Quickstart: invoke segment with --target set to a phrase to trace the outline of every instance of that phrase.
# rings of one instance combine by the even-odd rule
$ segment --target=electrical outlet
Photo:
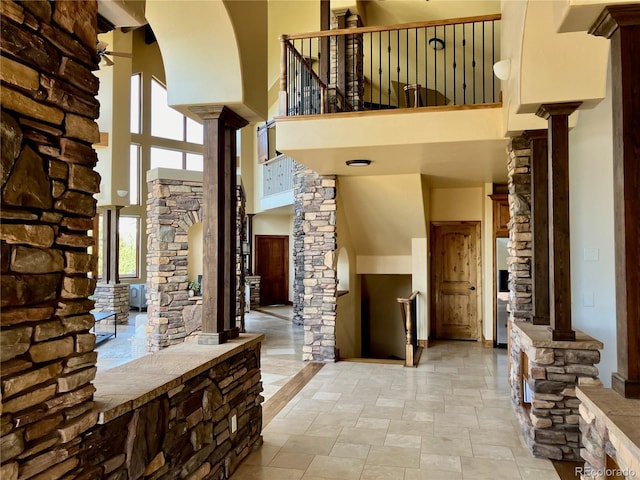
[[[231,433],[235,433],[237,430],[237,417],[235,413],[231,418]]]

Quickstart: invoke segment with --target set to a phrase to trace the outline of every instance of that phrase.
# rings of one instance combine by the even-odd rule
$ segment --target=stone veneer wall
[[[203,189],[202,181],[164,178],[155,178],[149,182],[149,198],[147,202],[147,289],[148,301],[147,306],[148,324],[147,347],[149,351],[156,351],[174,344],[183,342],[189,333],[185,327],[184,311],[186,307],[190,319],[201,317],[189,307],[195,306],[196,301],[188,297],[187,285],[188,231],[191,226],[202,221],[201,205]],[[237,299],[236,324],[244,331],[244,273],[242,267],[241,242],[236,249]],[[244,215],[243,194],[238,192],[238,224],[244,224]]]
[[[236,192],[237,213],[236,218],[236,226],[237,230],[236,241],[236,325],[241,333],[245,332],[245,327],[244,316],[246,309],[245,286],[245,272],[244,257],[242,251],[242,244],[247,240],[246,203],[246,195],[240,178],[238,176],[238,182]]]
[[[333,266],[336,249],[336,176],[321,176],[296,163],[294,218],[294,258],[295,262],[294,301],[294,323],[303,324],[305,333],[303,349],[303,360],[322,361],[336,361],[335,343],[335,331],[337,296],[337,272]]]
[[[249,296],[250,308],[255,308],[260,306],[260,287],[261,277],[253,275],[251,276],[247,276],[245,277],[247,288],[249,288]]]
[[[623,478],[614,474],[619,473],[626,478],[631,479],[640,477],[640,415],[640,400],[624,398],[611,389],[592,387],[581,387],[576,391],[582,403],[579,408],[581,416],[580,425],[582,443],[581,456],[586,461],[580,478],[584,480],[599,479],[603,478],[603,472],[609,469],[618,469],[620,472],[610,472],[609,478]],[[616,463],[617,467],[606,461],[607,455]]]
[[[188,278],[187,270],[188,262],[188,231],[191,226],[202,221],[201,210],[202,190],[202,181],[190,181],[173,179],[157,178],[149,183],[149,198],[147,202],[147,304],[148,325],[147,346],[149,351],[155,351],[183,341],[186,336],[182,313],[184,307],[194,303],[189,299],[187,290]]]
[[[1,258],[1,305],[0,356],[2,362],[0,440],[0,477],[4,480],[21,478],[58,479],[77,465],[82,433],[97,423],[92,382],[96,372],[95,335],[88,333],[94,322],[91,312],[95,281],[87,276],[94,266],[94,259],[86,250],[95,243],[87,233],[93,226],[100,175],[93,170],[98,158],[91,145],[99,140],[99,131],[95,119],[99,116],[98,80],[91,71],[97,69],[96,40],[97,3],[68,1],[15,2],[2,0],[1,172],[2,191],[0,240]]]
[[[116,318],[115,322],[119,324],[127,323],[129,316],[129,284],[121,283],[117,284],[97,283],[93,297],[95,304],[94,311],[98,312],[107,311],[116,311]],[[112,323],[112,319],[107,319],[105,323]]]
[[[344,36],[345,60],[344,58],[345,91],[341,92],[354,110],[364,110],[363,38],[363,34]],[[347,110],[335,93],[338,82],[338,65],[337,42],[335,37],[330,37],[330,72],[329,87],[327,91],[329,112],[338,112]],[[361,27],[362,23],[359,15],[347,15],[345,28]],[[338,19],[332,15],[331,24],[332,29],[338,28]]]
[[[147,478],[173,480],[178,478],[201,479],[216,479],[229,478],[239,464],[261,441],[262,415],[262,389],[260,369],[260,340],[248,342],[237,351],[213,357],[208,363],[188,372],[165,385],[154,388],[137,400],[114,406],[100,415],[100,424],[82,436],[82,441],[74,447],[78,458],[69,478],[88,478],[131,479]],[[164,360],[171,364],[170,372],[175,373],[183,356],[201,356],[202,347],[187,343],[143,359],[136,360],[129,366],[117,367],[98,376],[96,397],[100,400],[100,390],[108,388],[110,376],[114,376],[117,386],[121,376],[131,371],[153,373],[161,368]],[[232,433],[231,422],[235,414],[237,430]]]
[[[532,288],[532,242],[531,219],[531,156],[530,141],[524,137],[513,137],[508,147],[508,194],[510,214],[508,251],[509,255],[507,259],[509,274],[509,308],[511,321],[532,321],[533,317]]]
[[[576,386],[586,386],[601,385],[598,375],[598,369],[593,365],[600,361],[600,351],[603,347],[602,343],[576,330],[577,341],[573,342],[562,342],[552,341],[549,327],[545,325],[536,325],[526,322],[513,322],[511,329],[511,362],[510,379],[513,404],[523,431],[525,441],[533,455],[551,459],[576,461],[580,459],[580,401],[576,395]],[[529,406],[523,405],[523,367],[529,376],[527,383],[531,393],[531,401]],[[523,365],[523,353],[526,354],[527,364]]]

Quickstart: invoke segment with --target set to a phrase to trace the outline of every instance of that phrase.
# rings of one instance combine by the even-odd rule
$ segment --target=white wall
[[[570,225],[571,247],[572,317],[573,326],[603,342],[604,346],[599,366],[600,378],[606,386],[610,386],[612,372],[617,371],[616,354],[616,323],[613,215],[612,119],[610,69],[606,97],[598,107],[592,110],[581,111],[577,127],[570,131]],[[589,260],[584,258],[596,253],[597,259]]]

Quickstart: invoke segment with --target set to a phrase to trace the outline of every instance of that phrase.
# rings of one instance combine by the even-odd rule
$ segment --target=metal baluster
[[[456,41],[456,25],[453,25],[453,65],[452,63],[453,71],[453,100],[455,105],[456,103],[457,84],[456,81],[456,70],[457,66],[456,61],[457,56],[456,53],[457,46]]]
[[[475,45],[475,21],[472,25],[472,44],[473,56],[472,61],[473,83],[473,102],[475,105],[476,101],[476,74]]]
[[[425,63],[425,88],[428,88],[428,62],[428,30],[427,28],[423,28],[424,34]],[[429,106],[428,101],[428,93],[426,96],[425,102],[426,106]]]
[[[396,30],[396,36],[397,54],[397,58],[396,56],[397,62],[397,81],[398,87],[400,84],[400,47],[399,30]],[[401,93],[397,92],[397,96],[398,108],[400,105],[400,94]]]
[[[414,66],[415,72],[415,83],[419,85],[418,70],[419,72],[418,63],[418,29],[416,26],[415,31],[415,62]]]
[[[447,66],[446,62],[447,56],[447,48],[443,49],[444,55],[444,62],[443,66],[444,74],[444,87],[445,97],[447,96],[446,91],[447,93]],[[443,26],[443,39],[446,44],[446,26]],[[455,102],[455,88],[454,90],[454,104]]]
[[[434,50],[434,88],[437,92],[438,88],[437,67],[438,63],[438,59],[437,50]],[[437,38],[437,27],[434,27],[434,38]],[[438,98],[436,95],[436,107],[438,104]],[[446,88],[444,92],[443,91],[445,98],[446,96]]]
[[[391,79],[390,81],[391,71],[390,65],[391,59],[391,50],[390,35],[390,31],[387,31],[388,35],[388,70],[388,75],[387,96],[387,103],[390,108],[391,100],[390,101],[391,94],[391,83],[390,85]]]
[[[405,73],[406,81],[407,86],[409,83],[409,43],[408,34],[409,30],[407,29],[405,32],[406,53],[406,75]]]
[[[370,51],[369,60],[370,66],[369,97],[369,102],[372,106],[373,102],[372,96],[373,94],[373,79],[372,75],[373,61],[372,50],[373,36],[373,32],[370,32],[369,35]]]
[[[496,64],[495,63],[495,21],[492,20],[492,65]],[[492,75],[492,90],[493,102],[495,102],[495,75]]]
[[[483,89],[483,103],[486,103],[486,83],[485,56],[486,44],[485,37],[486,39],[485,32],[485,26],[486,22],[483,20],[482,27],[482,67]]]
[[[462,42],[463,48],[463,104],[466,104],[466,28],[465,24],[462,24],[462,30],[463,38]]]

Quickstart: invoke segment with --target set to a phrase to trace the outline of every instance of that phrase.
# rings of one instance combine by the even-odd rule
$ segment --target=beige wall
[[[188,253],[188,264],[187,269],[188,275],[188,279],[197,281],[198,275],[203,274],[203,223],[199,222],[191,226],[188,232],[188,242],[189,246]]]
[[[130,101],[130,93],[131,59],[124,57],[112,57],[115,65],[111,66],[102,65],[94,74],[100,79],[99,97],[101,104],[100,116],[97,121],[100,131],[108,134],[108,145],[96,147],[99,160],[96,167],[101,176],[101,191],[95,196],[98,202],[98,206],[117,205],[122,206],[129,204],[128,196],[122,197],[117,195],[116,190],[129,190]],[[127,53],[132,51],[132,34],[124,34],[119,31],[114,31],[100,36],[100,40],[107,42],[110,50]],[[103,108],[110,105],[113,108]]]
[[[482,220],[484,215],[483,208],[483,190],[480,186],[475,188],[435,188],[431,189],[430,200],[430,211],[431,221],[478,221]]]
[[[342,358],[350,358],[361,357],[361,277],[356,270],[356,255],[349,224],[344,214],[344,206],[342,197],[338,188],[337,193],[336,225],[337,237],[336,263],[340,281],[338,285],[338,290],[345,290],[344,276],[348,276],[348,293],[339,297],[337,302],[336,333],[336,344]],[[347,263],[345,272],[344,258]]]
[[[219,1],[206,2],[186,0],[179,2],[146,2],[146,16],[158,39],[166,67],[169,104],[186,114],[190,114],[189,105],[226,105],[249,121],[265,120],[267,112],[267,93],[264,87],[267,73],[267,48],[264,39],[267,34],[267,15],[266,0],[229,2]]]
[[[597,108],[582,113],[577,127],[570,131],[569,137],[570,167],[570,209],[572,320],[574,328],[579,329],[605,343],[598,366],[600,372],[599,377],[606,386],[610,386],[612,372],[617,370],[616,348],[615,253],[613,218],[614,211],[613,194],[613,157],[611,88],[609,79],[606,98]]]

